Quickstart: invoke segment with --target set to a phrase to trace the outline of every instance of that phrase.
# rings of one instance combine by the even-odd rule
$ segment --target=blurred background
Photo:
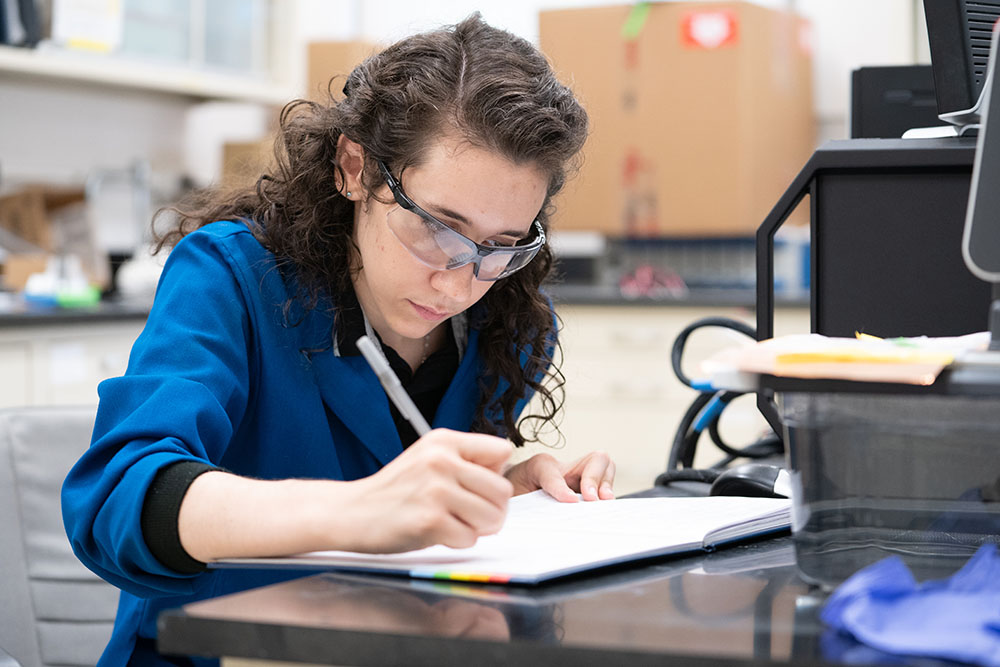
[[[89,201],[94,250],[121,259],[143,243],[150,210],[175,199],[186,188],[253,178],[257,147],[265,153],[279,106],[296,96],[318,97],[331,77],[343,74],[373,50],[407,34],[458,20],[477,9],[488,21],[539,44],[590,109],[594,127],[584,169],[561,201],[556,232],[597,232],[563,240],[567,273],[577,270],[643,293],[655,288],[748,286],[746,240],[817,144],[849,136],[851,71],[859,67],[930,62],[920,0],[774,0],[724,3],[668,2],[611,5],[587,0],[436,2],[305,0],[3,0],[5,18],[0,59],[0,196],[41,188],[46,215],[71,204],[73,188]],[[608,249],[607,240],[645,239],[644,243],[612,247],[626,255],[615,267],[572,260]],[[29,266],[4,273],[7,289],[22,288]],[[116,287],[89,256],[84,264],[106,291]],[[45,246],[66,241],[37,231],[20,234]],[[0,212],[7,230],[38,227],[34,221],[15,223]]]
[[[675,334],[690,320],[710,314],[752,319],[755,229],[816,148],[828,140],[862,135],[852,124],[852,79],[859,68],[903,66],[920,73],[919,84],[895,87],[880,103],[896,104],[936,124],[930,70],[909,67],[930,62],[921,0],[789,0],[613,3],[584,0],[504,0],[411,2],[396,0],[0,0],[0,364],[6,381],[0,391],[0,406],[36,403],[96,403],[96,382],[123,371],[129,346],[142,325],[162,259],[148,256],[151,214],[196,187],[252,183],[265,167],[278,111],[291,98],[322,96],[331,78],[344,75],[367,54],[407,34],[460,20],[472,12],[539,45],[588,108],[593,126],[583,168],[558,201],[552,241],[559,260],[559,280],[551,287],[562,322],[567,394],[561,444],[569,449],[615,448],[623,491],[648,485],[662,464],[679,415],[694,393],[671,376],[668,353]],[[776,253],[776,332],[809,331],[808,213],[804,211],[782,228]],[[750,408],[722,426],[736,440],[752,439],[762,425]],[[689,347],[711,351],[720,343],[706,339]]]

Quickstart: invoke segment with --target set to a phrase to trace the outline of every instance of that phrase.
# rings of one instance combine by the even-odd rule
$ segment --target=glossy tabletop
[[[535,587],[513,587],[414,580],[383,576],[316,573],[275,585],[202,602],[164,613],[160,618],[159,645],[161,652],[347,665],[432,665],[449,664],[642,665],[817,664],[947,664],[883,655],[827,631],[817,617],[826,594],[802,581],[795,570],[791,538],[783,537],[725,549],[699,557],[654,562]]]

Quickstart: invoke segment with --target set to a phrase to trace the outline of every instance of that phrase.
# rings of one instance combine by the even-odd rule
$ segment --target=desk
[[[802,582],[795,572],[791,538],[786,537],[735,547],[699,557],[670,560],[533,588],[450,584],[385,577],[322,573],[255,590],[193,604],[162,614],[159,626],[160,652],[342,665],[548,665],[574,667],[595,666],[784,664],[807,665],[840,664],[850,651],[853,664],[880,664],[880,657],[853,642],[831,650],[816,614],[825,595]],[[914,661],[908,664],[933,665],[935,661]]]

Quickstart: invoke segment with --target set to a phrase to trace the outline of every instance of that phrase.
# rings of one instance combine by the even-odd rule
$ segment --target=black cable
[[[711,466],[714,469],[723,468],[739,458],[760,459],[770,458],[779,455],[783,453],[783,444],[780,438],[770,433],[756,442],[741,449],[734,450],[735,454],[728,454],[722,459]]]
[[[669,454],[666,471],[657,476],[655,485],[666,485],[674,481],[696,481],[710,483],[716,479],[724,468],[738,458],[758,459],[778,455],[784,450],[780,436],[770,434],[743,448],[733,447],[724,441],[719,430],[719,420],[723,411],[733,399],[744,394],[731,391],[701,391],[684,413],[676,431]],[[689,336],[698,329],[713,326],[734,330],[756,340],[756,331],[752,326],[734,319],[718,317],[706,317],[692,322],[677,335],[671,350],[671,364],[676,377],[685,385],[694,388],[694,382],[681,370],[683,354]],[[707,470],[693,469],[693,463],[697,444],[706,429],[713,442],[726,456]],[[705,409],[713,411],[703,417]],[[708,419],[708,423],[699,425],[704,419]]]
[[[684,384],[691,387],[693,383],[681,368],[681,361],[687,340],[691,333],[700,328],[713,326],[735,330],[746,335],[752,339],[756,340],[756,330],[747,324],[735,319],[719,317],[706,317],[695,321],[682,329],[674,341],[671,353],[671,364],[676,377]]]
[[[719,431],[719,420],[713,420],[708,427],[709,434],[713,443],[721,450],[732,457],[738,456],[737,449],[730,446],[723,440],[720,432]]]
[[[778,452],[773,451],[775,446],[763,447],[757,447],[761,440],[749,446],[738,449],[729,445],[723,441],[719,428],[719,419],[714,419],[708,425],[709,434],[713,442],[718,448],[731,457],[738,458],[742,457],[749,458],[766,458],[782,451],[781,440],[772,434],[765,436],[762,440],[767,439],[776,441]],[[732,395],[727,400],[724,396],[723,400],[728,404],[731,399],[744,394],[733,392],[728,392]]]
[[[688,408],[682,418],[675,435],[668,459],[667,469],[672,470],[677,469],[682,453],[686,453],[688,446],[686,441],[690,434],[689,432],[695,419],[705,405],[711,400],[712,394],[708,393],[700,393]]]

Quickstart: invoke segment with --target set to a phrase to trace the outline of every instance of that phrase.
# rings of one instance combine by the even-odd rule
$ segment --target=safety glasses
[[[384,162],[378,159],[377,163],[397,205],[387,213],[387,224],[394,235],[413,256],[428,267],[440,270],[450,270],[472,263],[474,276],[481,281],[495,281],[510,275],[527,265],[546,242],[546,235],[540,222],[535,220],[532,226],[536,233],[534,238],[525,239],[512,246],[495,246],[476,243],[421,208],[406,195],[400,183],[392,174]]]

